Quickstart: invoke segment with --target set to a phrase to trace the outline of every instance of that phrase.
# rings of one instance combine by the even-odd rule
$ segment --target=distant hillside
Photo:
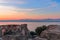
[[[0,22],[60,22],[60,19],[44,19],[38,20],[26,19],[23,19],[19,20],[0,20]]]

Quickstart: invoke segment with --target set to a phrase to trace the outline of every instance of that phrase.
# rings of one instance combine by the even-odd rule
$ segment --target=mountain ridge
[[[0,20],[0,22],[60,22],[60,19],[21,19],[19,20]]]

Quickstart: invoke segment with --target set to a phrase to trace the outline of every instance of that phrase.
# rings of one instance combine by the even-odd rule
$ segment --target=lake
[[[5,24],[3,25],[8,24],[27,24],[27,26],[30,31],[34,31],[36,28],[37,27],[44,25],[60,25],[60,22],[0,22],[0,26],[1,25]]]

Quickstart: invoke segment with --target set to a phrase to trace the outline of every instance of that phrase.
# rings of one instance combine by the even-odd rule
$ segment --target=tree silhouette
[[[41,32],[45,30],[46,30],[47,27],[44,25],[42,27],[38,27],[35,29],[35,33],[36,32],[39,37],[41,33]]]

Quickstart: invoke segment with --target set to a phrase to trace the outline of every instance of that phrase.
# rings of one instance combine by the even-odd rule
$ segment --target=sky
[[[12,20],[25,19],[56,19],[60,18],[60,0],[0,0],[0,20]]]

